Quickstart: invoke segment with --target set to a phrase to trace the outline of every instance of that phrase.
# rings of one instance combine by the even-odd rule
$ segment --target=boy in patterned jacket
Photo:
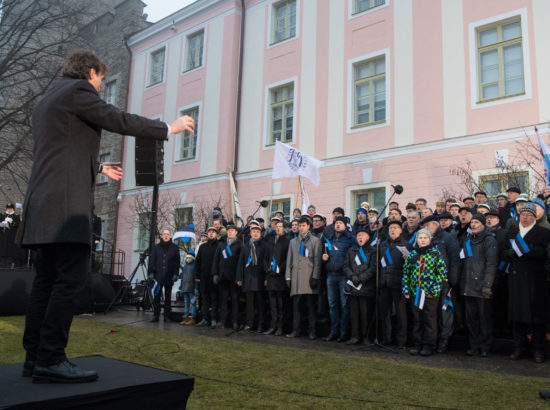
[[[410,301],[413,318],[413,348],[409,351],[413,355],[431,356],[435,347],[437,339],[437,312],[442,283],[447,280],[446,267],[443,257],[437,248],[431,244],[431,233],[426,229],[420,229],[417,234],[417,248],[410,252],[405,261],[403,268],[402,288],[404,297]]]

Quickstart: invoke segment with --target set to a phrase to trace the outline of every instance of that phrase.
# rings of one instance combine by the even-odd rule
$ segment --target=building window
[[[149,246],[149,238],[150,226],[151,212],[144,212],[138,214],[138,220],[137,243],[137,250],[142,251],[147,250]]]
[[[187,47],[185,67],[185,71],[189,71],[202,66],[203,51],[204,35],[204,31],[202,30],[187,37]]]
[[[105,154],[100,154],[99,158],[99,162],[102,163],[109,162],[111,161],[111,157],[110,153],[103,153]],[[107,183],[110,179],[105,175],[101,173],[98,176],[97,180],[97,184]]]
[[[272,44],[274,44],[296,36],[296,0],[287,0],[285,1],[281,1],[274,4],[272,13],[273,17],[272,22]]]
[[[164,68],[165,52],[165,48],[160,48],[162,49],[157,50],[150,55],[149,86],[150,86],[163,82]]]
[[[279,211],[283,212],[284,216],[284,218],[288,221],[290,220],[291,212],[290,204],[291,204],[290,198],[282,198],[284,199],[280,199],[272,200],[271,205],[271,211],[270,215],[266,216],[268,217],[265,219],[269,221],[270,217],[274,212]],[[265,224],[268,226],[269,222]]]
[[[103,251],[104,249],[104,241],[106,230],[107,220],[108,216],[107,215],[103,215],[99,217],[100,225],[100,230],[99,239],[98,237],[94,237],[94,242],[97,241],[96,244],[96,249],[95,247],[96,252]]]
[[[116,105],[116,80],[115,80],[108,82],[105,87],[105,101],[110,104],[115,105]]]
[[[354,64],[353,68],[354,88],[354,103],[353,126],[358,127],[385,122],[386,118],[386,80],[385,57],[383,57]]]
[[[175,231],[179,231],[193,222],[193,207],[187,206],[189,207],[182,207],[174,209],[174,221]]]
[[[293,138],[294,100],[293,101],[294,85],[295,84],[291,83],[270,90],[270,128],[268,145],[273,145],[276,141],[287,142],[291,142]]]
[[[477,29],[478,65],[479,93],[480,101],[486,101],[504,97],[519,95],[525,93],[523,59],[521,19],[518,17],[513,19],[485,26]]]
[[[480,190],[486,192],[488,198],[496,203],[496,198],[499,193],[506,192],[507,187],[515,187],[519,188],[521,192],[528,193],[529,191],[529,175],[528,171],[519,171],[517,172],[508,172],[489,175],[483,175],[479,177],[479,184]]]
[[[354,13],[360,13],[362,12],[385,4],[385,0],[354,0]]]
[[[375,208],[379,211],[381,211],[385,204],[386,195],[385,194],[385,188],[375,188],[373,189],[368,189],[362,190],[352,191],[352,205],[351,214],[355,215],[357,209],[361,208],[361,203],[368,202],[371,208]]]
[[[180,151],[179,160],[187,160],[196,158],[197,135],[199,127],[198,121],[199,119],[199,107],[195,107],[188,110],[182,111],[180,115],[188,115],[193,118],[195,122],[194,127],[194,132],[184,131],[180,136]]]

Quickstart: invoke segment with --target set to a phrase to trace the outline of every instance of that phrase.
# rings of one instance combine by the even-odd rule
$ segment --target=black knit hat
[[[486,223],[486,219],[484,215],[480,213],[477,213],[473,215],[472,220],[477,220],[483,224],[485,227]]]
[[[429,222],[436,221],[434,222],[439,222],[438,219],[438,217],[432,214],[427,216],[421,220],[420,225],[423,225]]]
[[[310,226],[311,226],[311,222],[310,218],[306,215],[302,215],[298,220],[298,223],[306,223]]]
[[[389,228],[390,225],[397,225],[402,228],[402,225],[403,221],[399,220],[391,220],[387,222],[387,227]]]
[[[335,218],[334,222],[340,221],[346,225],[347,223],[346,218],[343,216],[339,216]]]
[[[454,219],[454,218],[449,212],[445,212],[440,215],[439,216],[439,220],[444,219]]]
[[[344,209],[340,207],[336,207],[333,211],[333,213],[337,212],[343,215],[345,215],[345,213]]]

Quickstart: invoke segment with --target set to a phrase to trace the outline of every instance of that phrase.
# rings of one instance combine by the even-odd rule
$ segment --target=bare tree
[[[546,184],[546,179],[541,167],[542,157],[537,139],[530,137],[526,134],[526,138],[520,140],[515,142],[514,155],[507,159],[499,158],[495,158],[495,173],[491,174],[492,179],[501,181],[503,186],[515,186],[520,188],[531,197],[536,196]],[[466,196],[470,196],[477,191],[482,191],[487,189],[484,185],[481,179],[479,180],[474,177],[474,166],[470,160],[467,160],[462,164],[449,170],[450,174],[457,177],[458,183],[442,189],[442,200],[452,197],[460,199]],[[526,180],[525,175],[527,169],[532,177],[530,180]]]
[[[32,160],[31,126],[30,121],[32,110],[37,101],[58,76],[68,50],[75,47],[81,41],[79,28],[85,24],[87,4],[83,1],[41,0],[0,0],[0,192],[6,196],[6,200],[21,198],[26,188]]]

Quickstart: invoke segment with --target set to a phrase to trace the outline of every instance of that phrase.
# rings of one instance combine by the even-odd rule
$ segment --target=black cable
[[[264,391],[270,391],[278,393],[284,393],[307,397],[337,400],[344,400],[357,402],[398,406],[418,407],[423,408],[449,410],[457,410],[458,408],[432,406],[428,406],[423,404],[407,403],[395,403],[379,400],[373,400],[342,396],[332,396],[287,389],[278,389],[265,386],[241,383],[214,378],[191,373],[185,373],[188,375],[200,379],[218,383],[253,389]],[[126,345],[121,345],[112,341],[110,341],[118,347],[122,347],[134,353],[139,353],[148,360],[161,368],[166,368],[165,364],[159,362],[147,354],[143,349],[151,346],[170,345],[174,345],[178,348],[174,351],[160,353],[156,353],[157,356],[163,354],[174,354],[182,351],[181,346],[177,343],[173,342],[157,343],[149,343],[139,346],[137,350],[133,349]],[[140,321],[125,323],[117,326],[125,326],[132,323],[142,322]],[[384,391],[378,391],[377,393]]]

